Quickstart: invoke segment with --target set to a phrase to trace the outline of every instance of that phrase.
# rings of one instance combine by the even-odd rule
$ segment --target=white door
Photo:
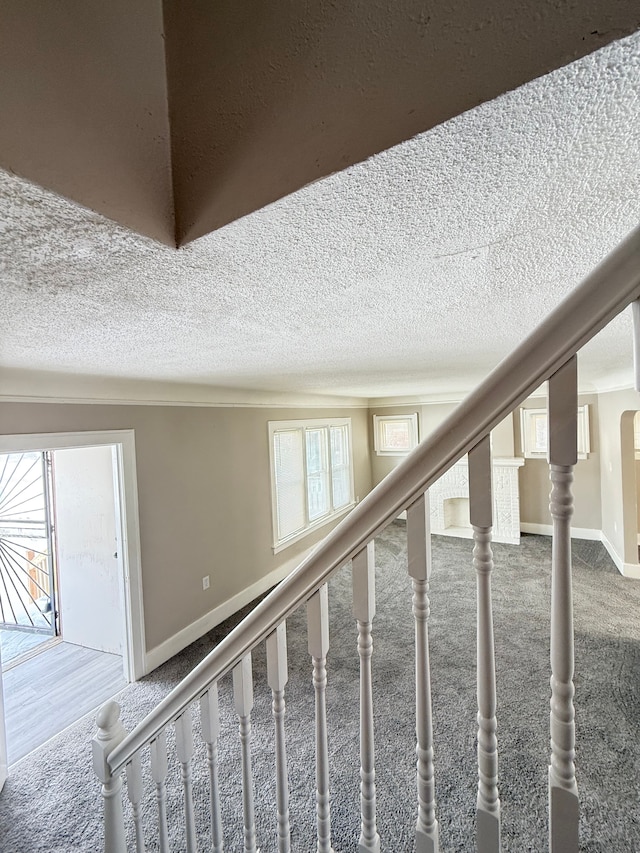
[[[0,646],[0,791],[1,791],[8,774],[7,746],[5,726],[4,703],[3,692],[2,671],[1,650]]]
[[[114,485],[114,447],[97,446],[54,451],[54,484],[61,635],[64,641],[116,654],[122,654],[124,625],[121,591],[121,568],[118,551],[115,490]]]

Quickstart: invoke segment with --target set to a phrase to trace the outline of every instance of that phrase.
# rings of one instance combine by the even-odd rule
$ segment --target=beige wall
[[[373,415],[394,415],[418,413],[419,435],[420,442],[427,437],[457,407],[457,403],[439,403],[437,404],[420,404],[397,406],[374,407],[369,409],[369,450],[371,457],[372,484],[376,485],[395,467],[402,461],[403,457],[379,456],[375,453],[373,437]],[[514,445],[512,416],[510,415],[492,431],[492,451],[494,457],[512,457],[514,453]]]
[[[164,13],[178,239],[183,243],[392,146],[596,48],[638,26],[634,0],[589,4],[589,19],[558,2],[544,4],[544,15],[534,0],[518,4],[516,14],[505,0],[424,4],[423,0],[386,3],[357,0],[339,3],[244,0],[164,1]],[[424,95],[424,81],[429,80],[429,97]]]
[[[640,460],[636,460],[635,463],[636,492],[636,520],[638,531],[640,531]]]
[[[579,459],[574,471],[574,513],[571,526],[599,531],[601,527],[601,517],[600,494],[601,490],[600,475],[601,457],[598,414],[599,408],[597,395],[580,395],[578,401],[580,405],[589,404],[590,434],[590,452],[587,459]],[[521,523],[550,525],[549,500],[550,487],[548,463],[545,459],[527,459],[519,472]],[[520,408],[546,408],[546,398],[534,397],[527,400],[514,414],[515,439],[516,455],[522,456],[520,421]]]
[[[274,556],[272,542],[267,421],[307,417],[348,416],[352,418],[356,494],[361,498],[400,461],[393,457],[379,457],[373,453],[372,415],[418,412],[420,437],[424,438],[454,409],[453,403],[364,409],[316,409],[12,403],[0,403],[0,434],[135,429],[139,499],[143,590],[147,650],[152,649],[236,594],[299,555],[331,528],[327,527]],[[591,406],[591,452],[588,460],[579,461],[575,474],[575,527],[602,529],[616,550],[630,562],[637,533],[635,464],[623,465],[620,431],[622,414],[640,409],[640,394],[628,391],[579,398]],[[521,471],[521,518],[523,522],[548,524],[548,469],[544,460],[527,460]],[[517,413],[493,432],[493,450],[495,456],[520,455],[519,417]],[[628,415],[629,451],[633,460],[632,414]],[[200,579],[210,573],[211,589],[203,593]],[[524,405],[537,407],[541,401],[534,398]]]
[[[632,390],[600,394],[599,418],[601,439],[601,470],[602,526],[603,534],[623,563],[638,565],[635,463],[633,448],[633,420],[635,412],[640,409],[640,394]]]
[[[34,0],[4,0],[0,5],[0,165],[7,171],[16,173],[144,234],[175,246],[169,128],[162,5],[156,0],[65,0],[61,4]]]
[[[276,555],[272,553],[272,532],[267,421],[331,416],[352,418],[356,494],[361,498],[370,490],[371,480],[367,433],[367,413],[365,409],[309,410],[275,408],[229,408],[166,406],[0,403],[0,434],[12,434],[129,429],[135,430],[146,641],[148,651],[308,548],[330,530],[329,525]],[[202,576],[211,575],[211,588],[203,593]]]
[[[409,0],[397,4],[362,0],[341,3],[233,0],[1,0],[0,13],[0,165],[160,241],[174,244],[173,200],[181,242],[198,237],[313,182],[372,156],[637,29],[637,0],[593,1],[579,15],[570,3],[545,2],[543,15],[536,0],[519,3],[514,14],[510,0],[457,0],[448,4]],[[424,93],[424,80],[430,81],[428,98]]]
[[[600,531],[602,527],[601,500],[601,464],[598,395],[581,395],[578,403],[590,405],[591,451],[588,458],[579,462],[575,469],[573,526]],[[550,486],[547,461],[542,459],[527,459],[519,472],[521,523],[550,525],[551,521],[548,507]],[[455,409],[456,403],[442,404],[391,406],[369,408],[369,423],[371,428],[373,415],[418,413],[420,440],[424,439]],[[492,450],[494,457],[522,457],[519,408],[492,431]],[[402,457],[377,456],[373,448],[373,434],[371,430],[369,440],[369,448],[371,456],[372,484],[377,484],[400,462]],[[545,406],[546,400],[535,397],[524,402],[523,407],[534,408]]]

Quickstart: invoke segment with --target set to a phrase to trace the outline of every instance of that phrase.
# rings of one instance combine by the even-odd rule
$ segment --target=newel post
[[[104,804],[104,853],[126,853],[122,796],[122,772],[112,774],[107,761],[108,756],[127,734],[120,720],[120,707],[116,702],[111,700],[100,709],[96,719],[98,730],[92,741],[93,767],[98,778],[102,783],[102,792]]]

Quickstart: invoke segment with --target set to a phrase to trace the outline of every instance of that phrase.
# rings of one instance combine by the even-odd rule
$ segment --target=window
[[[520,412],[521,418],[521,434],[523,455],[527,458],[546,458],[548,450],[548,417],[546,409],[533,409],[521,408]],[[590,450],[590,442],[588,405],[578,406],[577,421],[577,446],[579,459],[586,459]]]
[[[407,454],[418,445],[418,426],[417,413],[406,415],[373,416],[374,424],[374,449],[378,455],[401,456]]]
[[[353,505],[353,474],[351,444],[351,419],[269,422],[274,549],[277,551],[344,512]]]

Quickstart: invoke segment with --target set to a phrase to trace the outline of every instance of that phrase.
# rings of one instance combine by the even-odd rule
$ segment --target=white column
[[[640,300],[636,300],[632,304],[633,332],[633,351],[634,367],[635,389],[640,392]]]
[[[575,774],[575,732],[573,699],[574,647],[572,601],[570,521],[573,510],[571,487],[574,466],[577,461],[577,361],[575,356],[549,379],[549,453],[551,488],[550,509],[553,522],[551,612],[551,711],[550,715],[551,759],[549,770],[550,853],[578,853],[578,838],[579,806]]]
[[[325,583],[307,602],[308,632],[308,648],[312,659],[315,696],[316,750],[316,792],[317,814],[317,853],[333,853],[331,841],[329,778],[329,766],[326,707],[326,686],[327,682],[326,659],[329,648],[328,589]]]
[[[176,740],[176,752],[181,768],[181,777],[183,785],[185,823],[186,843],[187,853],[197,853],[196,842],[194,804],[193,806],[192,764],[193,750],[193,735],[191,713],[190,706],[175,720]]]
[[[285,730],[284,726],[285,712],[284,692],[288,677],[286,631],[286,622],[282,622],[266,641],[268,683],[272,691],[272,709],[275,731],[276,789],[278,845],[278,853],[289,853],[290,847],[289,796]]]
[[[167,818],[166,780],[168,769],[166,734],[164,730],[150,743],[150,754],[151,774],[156,787],[156,794],[158,813],[158,832],[160,853],[169,853],[169,848]]]
[[[479,778],[477,800],[476,853],[497,853],[500,849],[500,802],[498,792],[498,759],[497,742],[495,662],[491,588],[491,574],[493,567],[493,558],[491,546],[492,524],[492,477],[490,439],[488,434],[468,454],[470,517],[474,537],[473,564],[476,571],[477,587],[477,686],[478,708],[478,768]]]
[[[233,670],[234,703],[236,712],[239,718],[239,729],[241,745],[242,763],[243,811],[244,817],[244,853],[257,853],[255,827],[253,783],[251,761],[251,721],[250,717],[253,705],[252,660],[249,652]]]
[[[353,614],[357,621],[358,635],[358,650],[360,661],[360,722],[361,832],[358,849],[358,853],[380,853],[380,839],[376,825],[376,800],[373,699],[371,660],[373,651],[372,624],[375,613],[375,571],[374,542],[372,541],[354,557],[352,562]]]
[[[116,702],[111,700],[100,709],[97,716],[98,731],[92,742],[93,767],[97,777],[102,783],[102,791],[104,806],[104,853],[126,853],[122,799],[122,775],[119,771],[113,776],[107,763],[108,754],[124,739],[126,733],[120,721],[120,707]]]
[[[142,811],[141,804],[143,792],[142,772],[140,754],[136,753],[133,758],[126,766],[127,790],[127,795],[132,807],[134,823],[137,853],[146,853],[142,822]]]
[[[407,536],[408,568],[413,587],[413,611],[415,623],[416,667],[416,709],[418,814],[416,828],[416,853],[439,853],[439,832],[435,812],[435,791],[433,749],[432,714],[428,632],[429,603],[428,594],[428,581],[431,571],[430,526],[428,494],[424,494],[407,509]]]
[[[223,853],[223,840],[218,773],[218,741],[220,729],[219,718],[218,692],[217,683],[214,683],[200,699],[202,737],[206,745],[210,784],[210,802],[212,845],[212,853]]]

